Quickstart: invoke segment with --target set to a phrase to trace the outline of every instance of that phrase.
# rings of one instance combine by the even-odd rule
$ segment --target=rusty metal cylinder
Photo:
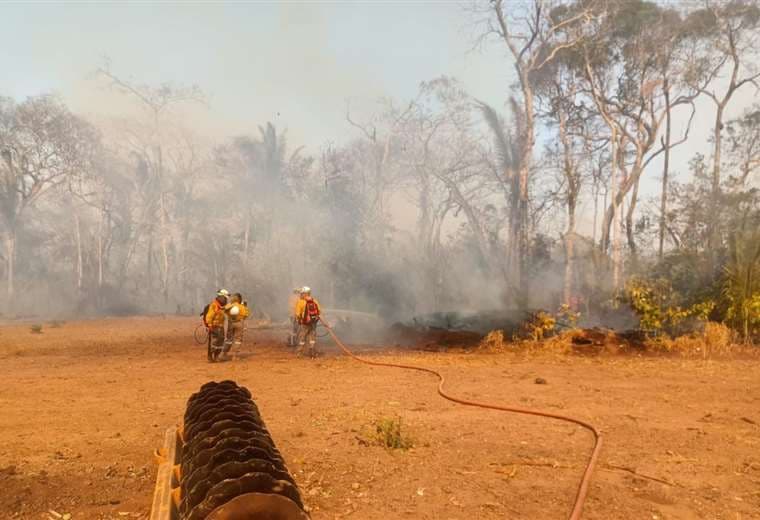
[[[286,467],[283,459],[269,433],[249,390],[228,380],[207,383],[189,398],[185,413],[181,448],[178,453],[180,498],[178,512],[181,520],[228,520],[245,519],[278,520],[308,520],[296,483]]]

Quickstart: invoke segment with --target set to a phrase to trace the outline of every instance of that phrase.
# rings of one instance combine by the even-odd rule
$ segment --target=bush
[[[36,334],[41,334],[43,329],[43,326],[39,324],[35,324],[30,327],[30,329],[31,333]]]
[[[481,340],[479,346],[481,349],[492,350],[502,350],[505,345],[504,338],[504,334],[502,330],[494,330],[489,332],[487,336]]]
[[[622,300],[632,308],[639,318],[639,327],[643,330],[657,334],[664,332],[672,335],[680,332],[679,325],[689,318],[695,318],[704,322],[715,307],[715,302],[711,300],[699,302],[685,308],[681,306],[680,299],[668,280],[662,278],[651,280],[639,278],[631,278],[626,284]]]
[[[556,325],[556,321],[555,317],[548,313],[543,311],[537,311],[524,323],[523,328],[526,336],[534,341],[539,341],[549,336],[554,333]]]
[[[713,322],[707,322],[702,333],[680,336],[674,339],[664,339],[655,344],[667,351],[677,353],[685,357],[697,357],[708,358],[727,354],[731,348],[733,334],[730,328],[721,323]]]
[[[375,430],[373,438],[374,444],[382,446],[388,449],[397,449],[406,450],[414,446],[411,439],[404,435],[402,431],[402,422],[399,416],[392,418],[382,418],[375,422]]]

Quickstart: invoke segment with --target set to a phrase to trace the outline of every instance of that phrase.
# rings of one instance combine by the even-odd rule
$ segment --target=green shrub
[[[711,300],[699,302],[684,308],[680,304],[678,297],[668,280],[661,278],[655,279],[631,278],[626,282],[625,289],[622,299],[625,303],[629,304],[639,318],[641,329],[655,333],[666,332],[672,335],[681,323],[688,318],[695,318],[705,322],[715,306],[715,302]]]
[[[382,446],[388,449],[395,449],[406,450],[413,447],[413,443],[409,437],[402,432],[402,422],[399,416],[388,418],[381,418],[374,423],[375,429],[373,438],[374,444]]]

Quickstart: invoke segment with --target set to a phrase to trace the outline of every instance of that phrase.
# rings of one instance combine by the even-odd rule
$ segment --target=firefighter
[[[227,303],[227,298],[220,289],[216,297],[209,305],[204,318],[204,322],[209,331],[207,356],[209,362],[213,362],[217,360],[224,347],[225,337],[225,307]]]
[[[302,288],[294,288],[288,300],[288,310],[290,317],[289,317],[291,324],[291,329],[288,335],[287,344],[291,347],[297,346],[298,341],[297,341],[299,329],[299,321],[297,317],[297,309],[299,301],[303,298],[301,292]]]
[[[299,343],[298,354],[301,355],[307,354],[314,359],[318,354],[316,347],[316,331],[320,316],[320,309],[318,301],[311,296],[311,289],[308,287],[303,287],[301,291],[302,298],[299,300],[296,309],[296,314],[299,324]]]
[[[246,302],[243,302],[241,293],[236,293],[231,296],[231,302],[225,306],[225,312],[227,319],[227,328],[226,339],[223,353],[226,355],[234,345],[239,348],[241,346],[245,328],[245,321],[251,314]]]
[[[206,320],[206,316],[211,305],[211,302],[205,306],[200,314],[201,319],[204,325],[208,328],[210,328]],[[216,294],[216,297],[223,297],[226,306],[229,296],[229,292],[225,289],[219,289]]]

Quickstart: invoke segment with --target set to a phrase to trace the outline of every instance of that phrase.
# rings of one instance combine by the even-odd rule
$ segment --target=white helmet
[[[229,315],[235,316],[239,315],[240,311],[239,307],[237,305],[233,305],[230,309],[229,313],[231,314]]]
[[[305,286],[301,288],[301,294],[310,294],[311,292],[311,291],[310,287],[306,286]]]
[[[229,291],[225,289],[221,289],[217,291],[217,296],[224,296],[226,297],[230,295]]]

